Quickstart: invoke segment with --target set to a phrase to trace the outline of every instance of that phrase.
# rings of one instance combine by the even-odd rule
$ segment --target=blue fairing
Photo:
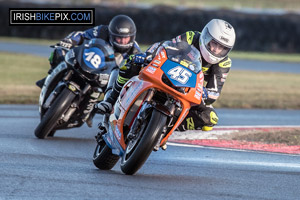
[[[172,83],[174,86],[179,87],[196,87],[197,74],[196,74],[192,71],[176,62],[170,61],[172,60],[167,60],[163,65],[161,68]]]
[[[102,69],[105,65],[105,58],[104,54],[99,48],[93,47],[92,48],[86,49],[84,49],[83,55],[83,59],[85,63],[89,68],[94,69],[98,69],[96,70]]]

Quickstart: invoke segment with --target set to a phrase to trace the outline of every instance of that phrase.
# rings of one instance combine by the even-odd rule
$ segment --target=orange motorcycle
[[[180,124],[186,116],[193,105],[200,105],[202,98],[204,76],[201,70],[201,59],[199,51],[194,47],[185,42],[181,42],[175,43],[171,41],[166,41],[160,46],[151,62],[140,71],[139,75],[132,78],[124,85],[117,101],[111,114],[107,114],[104,118],[103,124],[99,127],[100,133],[96,136],[97,144],[93,157],[93,161],[96,167],[103,170],[108,170],[113,168],[121,156],[121,170],[126,174],[132,175],[138,171],[145,162],[153,150],[157,151],[160,147],[164,147],[169,137]]]

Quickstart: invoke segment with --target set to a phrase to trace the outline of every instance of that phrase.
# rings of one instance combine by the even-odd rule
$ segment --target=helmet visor
[[[111,34],[111,41],[113,45],[114,46],[120,49],[126,50],[131,48],[133,45],[135,39],[135,35],[121,35]]]
[[[204,34],[204,44],[206,48],[213,56],[221,58],[226,56],[230,51],[232,48],[225,45],[219,42],[212,37],[208,31],[208,29],[204,29],[206,30],[201,34]]]

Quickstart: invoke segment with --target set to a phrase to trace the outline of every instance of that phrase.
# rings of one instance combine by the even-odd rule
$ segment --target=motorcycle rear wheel
[[[112,153],[111,149],[107,146],[105,142],[102,140],[99,145],[98,143],[94,152],[93,158],[93,162],[96,167],[102,170],[109,170],[113,168],[118,161],[120,157],[116,155],[112,154]]]
[[[53,136],[54,134],[54,129],[58,120],[66,111],[70,106],[76,95],[71,91],[69,89],[65,88],[54,101],[52,105],[51,106],[42,117],[41,121],[35,130],[35,136],[40,139],[43,139],[53,132]]]
[[[128,175],[132,175],[138,171],[142,166],[148,158],[153,150],[154,146],[156,145],[161,134],[164,126],[165,126],[167,118],[167,116],[156,110],[153,110],[151,117],[145,131],[141,133],[140,137],[136,138],[136,140],[140,140],[135,143],[133,147],[129,147],[129,145],[128,144],[121,161],[121,169],[124,173]],[[147,123],[147,122],[146,118],[142,123]],[[128,151],[128,149],[129,148],[132,150]]]

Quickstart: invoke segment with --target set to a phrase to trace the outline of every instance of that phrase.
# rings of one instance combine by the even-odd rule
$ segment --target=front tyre
[[[93,156],[93,162],[96,167],[102,170],[109,170],[113,168],[119,159],[119,156],[112,154],[112,152],[111,150],[102,139],[97,145]]]
[[[54,101],[52,105],[50,107],[46,112],[42,118],[41,121],[35,130],[35,136],[40,139],[43,139],[53,132],[53,136],[54,134],[53,130],[55,127],[57,122],[70,106],[76,95],[71,91],[69,89],[65,88]]]
[[[134,146],[130,146],[130,141],[128,142],[126,150],[122,158],[121,163],[121,169],[125,174],[130,175],[136,173],[148,158],[153,150],[154,147],[158,141],[159,138],[166,123],[167,117],[167,116],[156,110],[153,110],[152,115],[147,126],[145,131],[143,133],[139,133],[140,137],[136,138],[137,142],[134,141]],[[146,118],[142,123],[147,123],[147,122]]]

